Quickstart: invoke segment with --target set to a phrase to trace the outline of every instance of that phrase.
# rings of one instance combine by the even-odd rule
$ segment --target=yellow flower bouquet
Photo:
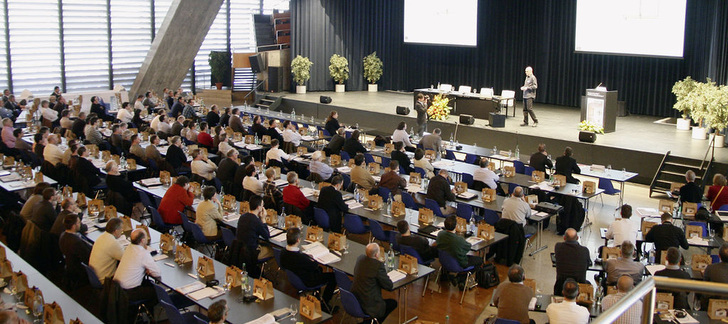
[[[427,113],[430,119],[442,121],[446,120],[449,116],[452,108],[448,106],[450,99],[446,97],[446,96],[442,94],[437,94],[439,95],[435,95],[428,109],[427,108]]]

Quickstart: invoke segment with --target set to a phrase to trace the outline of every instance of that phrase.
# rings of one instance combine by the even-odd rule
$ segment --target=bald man
[[[630,276],[624,275],[618,279],[617,286],[618,292],[615,294],[608,295],[602,299],[602,310],[603,312],[610,308],[626,295],[634,286],[634,281]],[[622,324],[641,323],[642,308],[643,304],[641,300],[638,300],[613,323],[616,324]]]
[[[114,278],[126,292],[130,301],[143,300],[150,300],[148,307],[153,307],[157,302],[156,292],[150,282],[144,279],[145,274],[155,279],[161,277],[161,272],[147,248],[149,240],[145,230],[141,229],[136,229],[130,234],[131,243],[126,249],[122,257],[115,273]]]
[[[531,216],[531,207],[527,202],[522,187],[517,186],[509,198],[505,199],[502,206],[502,218],[512,220],[515,222],[524,226],[525,234],[534,234],[537,230],[532,226],[527,226],[527,218]]]
[[[393,284],[388,276],[383,263],[378,259],[380,252],[379,244],[371,243],[366,246],[366,256],[360,256],[356,264],[354,271],[354,278],[351,292],[355,295],[360,302],[363,310],[366,314],[377,319],[379,323],[383,323],[386,318],[397,306],[397,301],[393,299],[382,299],[381,289],[393,290]]]
[[[554,295],[561,296],[564,282],[569,278],[581,283],[586,283],[586,273],[587,269],[591,264],[589,249],[580,245],[578,241],[579,237],[575,229],[570,228],[565,231],[564,237],[564,242],[560,242],[555,245],[555,261],[557,277],[554,287]]]

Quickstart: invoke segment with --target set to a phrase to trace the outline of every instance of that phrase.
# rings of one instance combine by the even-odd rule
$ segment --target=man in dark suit
[[[255,261],[264,259],[272,256],[272,250],[266,246],[259,246],[259,238],[265,241],[270,238],[268,227],[263,221],[265,217],[266,213],[261,196],[253,195],[250,200],[250,211],[239,218],[237,225],[237,231],[236,236],[237,240],[245,246],[245,252],[246,269],[251,276],[255,278],[260,278],[260,269]]]
[[[88,264],[92,246],[82,239],[79,233],[81,226],[81,220],[77,214],[65,214],[64,220],[65,232],[62,233],[59,240],[59,247],[65,258],[66,276],[67,282],[72,286],[76,285],[80,282],[84,282],[87,277],[85,271],[81,265],[82,262]]]
[[[578,241],[579,237],[575,229],[570,228],[565,231],[564,242],[557,243],[555,246],[555,261],[557,277],[554,287],[554,295],[561,296],[564,282],[570,278],[575,280],[580,283],[586,283],[586,272],[591,263],[589,249],[580,245]]]
[[[182,168],[183,164],[187,162],[187,157],[181,147],[181,138],[178,136],[173,136],[169,142],[170,144],[166,154],[165,159],[174,169],[178,171]]]
[[[145,94],[145,98],[142,103],[142,105],[146,108],[148,113],[150,114],[155,110],[156,106],[152,98],[152,93],[148,90]]]
[[[545,144],[539,144],[537,152],[532,154],[529,161],[529,166],[533,167],[535,170],[539,171],[546,172],[546,168],[552,169],[553,167],[552,161],[548,158],[548,154],[545,150]]]
[[[323,302],[329,305],[336,287],[336,281],[333,272],[324,273],[318,263],[305,254],[300,252],[300,247],[299,249],[301,230],[293,226],[286,231],[286,236],[287,246],[281,253],[281,267],[292,272],[297,275],[306,286],[311,287],[322,284],[326,285],[322,296]],[[330,310],[332,308],[326,307]]]
[[[572,173],[580,174],[580,169],[575,159],[571,157],[573,152],[571,147],[567,146],[564,151],[564,155],[556,159],[555,168],[555,173],[566,177],[566,182],[574,184],[578,184],[580,181],[572,176]]]
[[[230,111],[231,111],[229,107],[225,107],[223,112],[220,118],[220,126],[226,127],[229,125]]]
[[[324,187],[320,192],[318,202],[318,207],[326,211],[329,217],[329,221],[330,229],[335,232],[341,233],[342,222],[343,214],[348,211],[348,207],[343,199],[340,191],[342,186],[343,180],[340,175],[336,175],[331,180],[331,186]]]
[[[329,155],[334,154],[340,154],[340,152],[345,142],[345,136],[344,134],[345,132],[343,128],[339,128],[336,132],[331,139],[331,140],[327,146],[326,149],[327,150]]]
[[[234,179],[236,171],[239,165],[237,160],[239,153],[236,149],[231,149],[226,153],[226,158],[222,159],[218,165],[217,173],[217,177],[222,180],[223,185],[228,194],[233,194],[232,186],[232,182]]]
[[[728,243],[723,243],[719,250],[719,255],[721,262],[712,264],[707,266],[704,272],[704,279],[705,281],[721,283],[725,284],[728,283]],[[702,296],[701,301],[702,306],[701,309],[708,309],[708,299],[713,298],[721,298],[716,296]]]
[[[54,188],[49,187],[44,189],[42,193],[43,199],[37,203],[32,209],[31,216],[32,214],[31,221],[43,231],[50,232],[53,224],[57,216],[56,206],[58,202],[58,197]]]
[[[428,98],[427,98],[421,93],[417,93],[417,101],[414,106],[414,108],[417,113],[417,123],[418,127],[417,132],[418,136],[422,137],[427,127],[427,121],[428,117],[426,112],[427,108],[427,102]]]
[[[279,122],[276,120],[272,119],[270,120],[269,121],[269,127],[267,131],[267,135],[271,136],[271,140],[274,139],[278,139],[280,143],[283,143],[283,138],[281,134],[277,131],[277,127]]]
[[[97,117],[100,118],[105,121],[112,121],[116,118],[115,117],[107,115],[105,108],[105,107],[100,104],[99,99],[97,96],[92,96],[91,99],[92,104],[90,110],[91,113],[93,113],[97,114]]]
[[[261,139],[263,135],[267,135],[267,129],[266,127],[262,125],[262,117],[260,116],[255,116],[253,120],[252,130],[255,136],[256,134],[260,140]]]
[[[220,117],[217,105],[213,104],[210,109],[206,117],[206,121],[211,129],[217,126],[220,122]]]
[[[681,187],[679,191],[680,197],[680,201],[683,202],[700,203],[702,200],[703,194],[699,186],[695,183],[696,175],[694,171],[688,170],[685,175],[686,180],[686,184]]]
[[[80,112],[78,118],[75,119],[73,123],[71,128],[72,132],[76,135],[76,137],[80,139],[84,139],[85,137],[84,131],[86,124],[86,113],[84,112]]]
[[[399,175],[399,164],[396,160],[392,160],[389,165],[390,171],[383,174],[380,179],[379,184],[380,187],[389,189],[392,196],[396,196],[401,195],[401,190],[406,188],[407,184],[407,181]],[[383,197],[385,203],[389,197]]]
[[[243,133],[243,135],[246,135],[247,133],[246,129],[243,124],[242,120],[239,115],[239,111],[238,108],[234,108],[230,117],[229,124],[233,131]]]
[[[56,237],[60,238],[60,236],[66,229],[64,223],[64,221],[67,215],[72,214],[77,215],[81,220],[83,214],[81,210],[77,205],[75,200],[71,198],[65,198],[61,203],[61,207],[62,211],[58,215],[51,229],[51,234],[57,235]],[[87,225],[81,224],[79,231],[82,233],[86,233],[87,229]]]
[[[688,250],[689,246],[684,231],[680,228],[672,224],[672,215],[664,212],[661,216],[662,224],[654,226],[650,229],[644,237],[645,242],[654,242],[656,251],[657,251],[656,260],[661,260],[661,253],[671,247],[681,247]]]
[[[435,200],[440,207],[441,213],[445,216],[456,213],[456,209],[446,204],[447,201],[454,201],[455,199],[454,189],[450,188],[448,171],[442,168],[436,176],[431,179],[427,189],[427,193],[426,198]]]
[[[394,142],[394,149],[391,153],[391,159],[398,161],[400,166],[404,169],[405,174],[410,175],[408,174],[415,171],[413,167],[410,159],[405,152],[403,142]]]
[[[170,115],[174,118],[175,118],[182,114],[182,112],[186,103],[183,97],[179,96],[176,102],[172,105]]]
[[[437,256],[438,252],[436,247],[430,246],[428,240],[421,236],[415,235],[411,235],[408,222],[405,220],[401,220],[397,223],[397,227],[399,234],[397,237],[397,242],[400,246],[404,245],[414,248],[423,260],[432,260]]]
[[[184,125],[183,124],[185,120],[184,116],[181,116],[177,117],[173,124],[171,126],[170,134],[174,136],[179,136],[181,135],[181,131],[184,127]]]
[[[378,256],[380,252],[379,245],[375,243],[371,243],[366,246],[366,256],[360,256],[354,270],[354,277],[351,292],[356,296],[360,303],[363,311],[368,315],[377,319],[378,323],[383,323],[386,318],[397,306],[397,301],[393,299],[383,299],[381,289],[393,290],[393,284],[388,276],[383,263],[378,260]]]

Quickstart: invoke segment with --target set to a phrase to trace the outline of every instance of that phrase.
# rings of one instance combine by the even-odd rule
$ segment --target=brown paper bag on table
[[[274,209],[266,209],[265,222],[267,224],[273,226],[277,226],[278,222],[277,218],[278,214],[276,210]]]
[[[661,199],[660,201],[659,199],[658,211],[661,213],[666,213],[671,214],[673,213],[673,209],[674,203],[672,200],[667,200]]]
[[[427,149],[429,150],[425,150],[425,153],[424,158],[429,159],[427,160],[432,160],[436,159],[436,152],[433,150]]]
[[[232,195],[227,194],[223,196],[222,202],[222,206],[223,210],[228,211],[229,211],[233,210],[237,202],[236,197]]]
[[[2,261],[6,260],[6,251],[4,246],[0,245],[0,261]]]
[[[641,223],[641,231],[644,237],[651,229],[653,227],[660,224],[650,221],[643,219]]]
[[[167,171],[160,171],[160,182],[165,185],[171,185],[171,176],[169,172]]]
[[[374,162],[370,162],[368,165],[368,170],[370,174],[375,175],[379,175],[381,168],[380,164]]]
[[[402,253],[400,255],[398,269],[404,272],[404,273],[414,275],[418,273],[418,263],[417,259],[413,256]]]
[[[254,136],[252,135],[245,135],[244,139],[244,143],[247,144],[254,144]]]
[[[199,197],[201,194],[201,184],[193,181],[189,183],[192,190],[191,192],[192,192],[195,197]]]
[[[40,184],[38,183],[44,182],[44,177],[43,172],[39,171],[35,173],[34,178],[34,183],[36,184]]]
[[[597,184],[593,181],[584,181],[583,184],[583,192],[586,194],[590,195],[595,193],[596,191]]]
[[[658,311],[665,311],[669,310],[674,309],[674,296],[670,293],[656,293],[655,300],[655,310]]]
[[[691,265],[691,269],[694,271],[703,271],[708,265],[712,264],[712,259],[710,255],[702,254],[694,254],[693,256],[692,254]]]
[[[421,208],[419,209],[418,220],[419,222],[425,224],[432,224],[434,221],[434,212],[431,210],[427,208]]]
[[[297,129],[299,130],[297,130],[299,134],[303,136],[307,135],[308,129],[309,128],[305,127],[302,126]]]
[[[466,192],[468,188],[468,187],[467,183],[463,182],[457,182],[454,184],[454,188],[456,192],[456,194],[460,194]]]
[[[25,292],[24,296],[23,297],[23,302],[26,306],[31,307],[32,307],[33,303],[33,298],[37,295],[41,296],[41,300],[43,300],[43,295],[40,289],[34,286],[32,288],[28,288]]]
[[[305,241],[316,242],[322,242],[323,240],[323,230],[321,227],[315,226],[311,226],[307,228],[306,238]]]
[[[594,287],[589,283],[583,284],[585,283],[579,283],[579,294],[577,298],[577,304],[584,305],[588,305],[590,306],[586,308],[588,308],[593,304],[594,298]]]
[[[234,142],[238,142],[243,141],[243,134],[240,132],[233,132],[233,140]],[[228,134],[230,134],[229,132]]]
[[[553,175],[552,180],[553,178],[553,186],[556,187],[562,187],[566,185],[567,184],[566,179],[567,178],[563,175],[555,174],[557,175]]]
[[[184,244],[182,244],[177,246],[175,253],[175,260],[173,260],[179,264],[184,264],[194,261],[191,257],[191,251],[190,247]]]
[[[718,320],[728,318],[728,300],[720,299],[709,299],[709,302],[707,314],[710,319]]]
[[[175,242],[174,236],[171,236],[173,235],[167,233],[163,233],[160,237],[160,249],[163,253],[167,253],[172,251],[174,250]]]
[[[271,136],[269,135],[263,135],[261,141],[262,144],[266,145],[270,145],[271,143]]]
[[[306,147],[299,146],[296,151],[298,156],[302,156],[309,153]]]
[[[366,141],[365,146],[365,148],[368,150],[366,151],[370,151],[376,146],[374,141],[372,140],[368,140],[370,141]]]
[[[672,182],[670,186],[670,192],[674,193],[677,192],[679,193],[680,188],[685,184],[681,183],[678,183]]]
[[[119,218],[122,220],[122,232],[127,235],[128,235],[132,232],[133,228],[132,226],[131,219],[129,216],[123,216]]]
[[[392,216],[397,217],[406,215],[406,207],[404,203],[396,201],[392,201],[391,207],[390,211]]]
[[[63,198],[71,198],[73,194],[73,188],[69,186],[64,186],[62,189],[62,193],[61,193]]]
[[[382,157],[377,155],[372,155],[372,158],[374,162],[381,165],[382,163]]]
[[[354,168],[355,166],[355,162],[354,158],[350,158],[347,163],[348,167],[350,168]]]
[[[149,141],[150,134],[148,132],[144,131],[145,132],[141,132],[141,140],[145,142]]]
[[[111,205],[104,207],[104,219],[107,221],[113,218],[117,217],[117,210],[115,206]]]
[[[367,204],[368,208],[375,210],[380,210],[383,206],[383,200],[381,196],[377,195],[370,195]]]
[[[250,206],[249,201],[242,201],[244,202],[240,202],[240,205],[239,210],[241,214],[249,213],[250,211]]]
[[[316,320],[322,317],[321,304],[317,298],[312,295],[308,295],[300,297],[300,315],[310,320]]]
[[[465,219],[461,217],[457,217],[456,219],[457,221],[455,231],[458,233],[463,233],[467,232],[467,223]]]
[[[83,323],[80,319],[76,318],[77,319],[73,319],[69,321],[69,324],[83,324]]]
[[[114,153],[111,157],[111,161],[112,160],[118,165],[120,165],[120,156],[115,154]]]
[[[330,165],[333,166],[337,166],[342,165],[341,155],[333,154],[330,157]]]
[[[83,208],[87,207],[87,203],[86,196],[83,192],[78,192],[77,194],[76,201],[77,205],[79,208]]]
[[[302,221],[300,217],[295,215],[286,215],[285,218],[285,229],[287,230],[291,228],[301,228],[302,226]]]
[[[253,295],[258,298],[262,300],[266,300],[274,298],[274,291],[272,283],[264,278],[259,279],[254,279]]]
[[[239,287],[242,285],[242,280],[241,269],[233,265],[231,266],[226,267],[225,282],[227,285],[228,283],[230,288]]]
[[[330,182],[320,182],[318,185],[318,189],[319,191],[324,188],[332,185],[331,184]]]
[[[14,165],[15,163],[15,158],[12,156],[5,156],[3,160],[3,163],[4,167],[9,167]]]
[[[394,145],[390,143],[385,143],[384,146],[384,153],[387,154],[391,154],[391,153],[394,149]]]
[[[418,172],[411,172],[409,175],[409,183],[416,184],[420,184],[421,182],[421,174]]]
[[[191,145],[187,145],[188,152],[191,154],[193,151],[198,149],[200,147],[196,144],[189,144]]]
[[[487,203],[488,203],[492,202],[496,200],[496,193],[495,189],[485,188],[483,189],[482,190],[482,200]]]
[[[514,177],[516,173],[515,171],[515,167],[511,166],[504,166],[503,169],[503,173],[504,177],[508,178],[510,177]]]
[[[494,226],[491,225],[486,223],[479,223],[477,229],[478,227],[478,232],[477,237],[481,238],[485,240],[489,240],[494,239],[495,230]]]
[[[703,227],[698,225],[686,225],[685,228],[685,234],[687,239],[694,238],[692,237],[698,238],[702,238],[703,236]]]
[[[686,217],[693,217],[696,215],[697,211],[697,203],[684,202],[682,206],[682,215]]]
[[[612,259],[616,259],[620,257],[621,255],[621,251],[619,247],[606,247],[606,246],[602,248],[602,253],[601,257],[604,261]]]
[[[269,167],[274,170],[274,179],[278,179],[281,178],[281,168],[277,166],[272,166],[274,167]]]
[[[12,278],[13,274],[12,264],[9,260],[5,259],[7,260],[0,261],[0,277],[7,280],[8,278]]]
[[[523,284],[528,287],[531,288],[534,294],[535,297],[536,293],[536,283],[535,279],[526,278],[523,280]]]
[[[205,256],[200,256],[198,259],[197,268],[196,266],[198,277],[203,278],[213,277],[215,276],[215,272],[214,265],[213,261]]]
[[[44,309],[44,313],[43,318],[44,324],[64,324],[65,322],[63,317],[63,313],[60,305],[58,305],[55,301],[51,304],[45,304]]]
[[[526,201],[532,208],[538,204],[539,203],[538,198],[538,196],[534,194],[535,195],[527,195],[526,197]]]
[[[103,200],[97,199],[93,199],[88,202],[88,213],[91,215],[97,215],[104,211],[104,204]]]
[[[533,172],[532,170],[531,181],[532,181],[536,183],[539,183],[545,180],[545,172],[536,170],[534,170]]]
[[[329,234],[327,247],[331,250],[337,251],[341,251],[345,249],[346,245],[346,236],[343,234],[333,232]]]
[[[127,160],[127,169],[132,171],[137,169],[137,164],[135,159],[130,159],[132,158],[128,159]]]
[[[16,288],[18,293],[25,292],[28,288],[27,276],[21,271],[17,271],[19,272],[13,272],[12,276],[12,280]]]

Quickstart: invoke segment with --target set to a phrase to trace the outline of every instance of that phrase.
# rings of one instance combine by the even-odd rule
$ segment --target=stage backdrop
[[[619,90],[619,100],[625,100],[630,113],[660,116],[678,116],[672,108],[675,99],[670,90],[674,82],[689,75],[701,81],[708,77],[722,84],[728,83],[728,0],[689,0],[687,7],[684,59],[618,56],[574,53],[575,0],[483,0],[479,2],[478,48],[403,44],[403,0],[291,0],[292,24],[292,58],[299,54],[309,57],[314,63],[308,89],[312,91],[332,91],[335,85],[328,72],[329,58],[334,53],[347,57],[350,64],[350,76],[346,90],[367,90],[362,73],[362,58],[375,50],[384,63],[384,74],[379,83],[381,89],[408,91],[440,82],[457,85],[470,85],[474,88],[494,87],[496,94],[505,89],[518,90],[524,80],[524,66],[532,65],[539,82],[537,102],[578,107],[585,88],[592,88],[601,82],[609,88]]]

